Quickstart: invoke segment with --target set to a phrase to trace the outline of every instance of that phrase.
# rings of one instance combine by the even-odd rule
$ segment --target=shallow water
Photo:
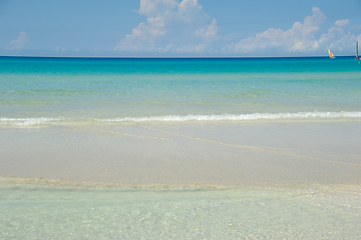
[[[326,188],[312,189],[228,189],[218,190],[196,189],[170,189],[166,190],[138,189],[56,187],[33,185],[16,185],[2,184],[0,195],[0,222],[0,238],[13,238],[30,239],[47,237],[53,239],[77,239],[81,238],[98,239],[118,238],[123,239],[167,239],[171,238],[182,239],[212,239],[265,238],[318,239],[322,238],[343,239],[357,239],[361,233],[361,220],[360,189],[347,188],[335,189]]]

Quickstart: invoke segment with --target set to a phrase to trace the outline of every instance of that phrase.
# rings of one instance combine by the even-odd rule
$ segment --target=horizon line
[[[22,57],[27,58],[25,57],[34,58],[110,58],[119,59],[124,58],[122,59],[129,58],[137,58],[152,59],[156,58],[160,59],[164,59],[191,58],[197,59],[216,58],[303,58],[322,57],[326,58],[330,57],[326,55],[294,56],[47,56],[27,55],[0,55],[0,57]],[[354,55],[344,55],[342,56],[336,56],[339,57],[351,57]]]

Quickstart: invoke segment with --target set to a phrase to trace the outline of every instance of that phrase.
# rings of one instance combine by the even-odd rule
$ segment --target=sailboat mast
[[[359,59],[358,54],[358,42],[356,42],[356,59]]]

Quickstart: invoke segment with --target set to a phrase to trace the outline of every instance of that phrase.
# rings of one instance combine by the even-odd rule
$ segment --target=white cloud
[[[321,43],[329,43],[335,39],[335,38],[344,36],[345,34],[345,32],[343,28],[344,27],[349,23],[349,20],[345,19],[346,20],[337,20],[334,25],[330,28],[329,28],[327,33],[323,33],[319,39],[318,42]]]
[[[320,30],[320,26],[324,21],[327,17],[316,7],[312,8],[313,16],[306,16],[303,23],[299,22],[295,22],[289,30],[285,31],[278,29],[271,28],[261,33],[257,34],[253,37],[250,37],[243,39],[239,42],[228,45],[225,49],[226,51],[230,51],[246,53],[251,52],[269,47],[276,47],[281,49],[286,52],[305,52],[314,50],[318,48],[318,44],[315,35]]]
[[[202,52],[206,50],[208,45],[217,37],[217,23],[215,19],[211,21],[209,16],[206,14],[197,0],[182,0],[181,2],[174,0],[140,0],[140,7],[138,12],[148,18],[146,23],[141,22],[136,28],[132,29],[132,34],[127,35],[115,46],[115,50],[122,51],[143,52],[170,52],[187,53]]]
[[[26,33],[24,32],[20,32],[19,37],[15,39],[10,42],[4,49],[10,51],[15,51],[13,50],[19,51],[23,49],[25,44],[28,40],[28,37]]]
[[[347,19],[343,19],[345,20],[338,20],[335,22],[335,26],[340,27],[345,27],[350,21]]]
[[[233,43],[228,45],[221,50],[226,53],[232,52],[241,53],[256,53],[259,49],[271,48],[276,49],[282,53],[313,53],[317,52],[321,53],[330,48],[336,49],[340,51],[351,51],[354,46],[354,42],[360,39],[361,34],[357,37],[344,29],[350,22],[348,19],[338,20],[334,23],[334,26],[330,27],[327,32],[322,33],[321,26],[327,17],[316,7],[312,7],[312,16],[306,16],[302,23],[300,22],[295,22],[290,29],[283,31],[285,30],[271,28],[254,36],[243,39],[236,43]]]
[[[361,34],[357,36],[353,35],[350,31],[346,31],[344,28],[348,25],[350,21],[347,19],[343,19],[345,20],[337,20],[334,24],[334,26],[330,27],[327,32],[322,34],[319,39],[318,42],[321,47],[321,49],[326,50],[324,49],[331,48],[339,52],[347,51],[352,52],[354,49],[355,42],[361,40]]]
[[[214,40],[216,37],[218,28],[217,25],[216,19],[213,19],[210,25],[207,26],[207,28],[203,28],[199,30],[195,31],[195,35],[200,37],[204,39],[206,42]]]

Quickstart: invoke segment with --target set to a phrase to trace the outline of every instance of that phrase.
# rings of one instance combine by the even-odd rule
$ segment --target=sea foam
[[[62,119],[58,118],[51,118],[42,117],[38,118],[0,118],[0,125],[5,125],[24,126],[41,125],[48,124],[54,124],[58,121]]]
[[[198,121],[234,121],[257,120],[263,119],[268,120],[286,119],[323,118],[361,118],[361,112],[347,112],[343,111],[339,112],[321,112],[315,111],[313,112],[284,113],[263,113],[241,114],[222,114],[218,115],[214,114],[210,115],[195,115],[191,114],[183,116],[179,115],[154,116],[150,117],[131,117],[108,119],[96,119],[97,121],[120,122],[175,122]]]
[[[54,118],[41,117],[37,118],[0,118],[0,125],[7,126],[23,126],[46,125],[67,125],[97,123],[113,123],[132,122],[136,123],[149,122],[161,122],[165,123],[170,122],[211,122],[232,121],[237,122],[246,121],[261,120],[304,119],[328,119],[337,118],[354,119],[361,118],[361,112],[348,112],[344,111],[338,112],[323,112],[313,111],[315,112],[279,113],[263,113],[241,114],[227,114],[197,115],[193,114],[185,115],[170,115],[158,116],[136,117],[110,118],[96,118],[92,119],[86,118]]]

